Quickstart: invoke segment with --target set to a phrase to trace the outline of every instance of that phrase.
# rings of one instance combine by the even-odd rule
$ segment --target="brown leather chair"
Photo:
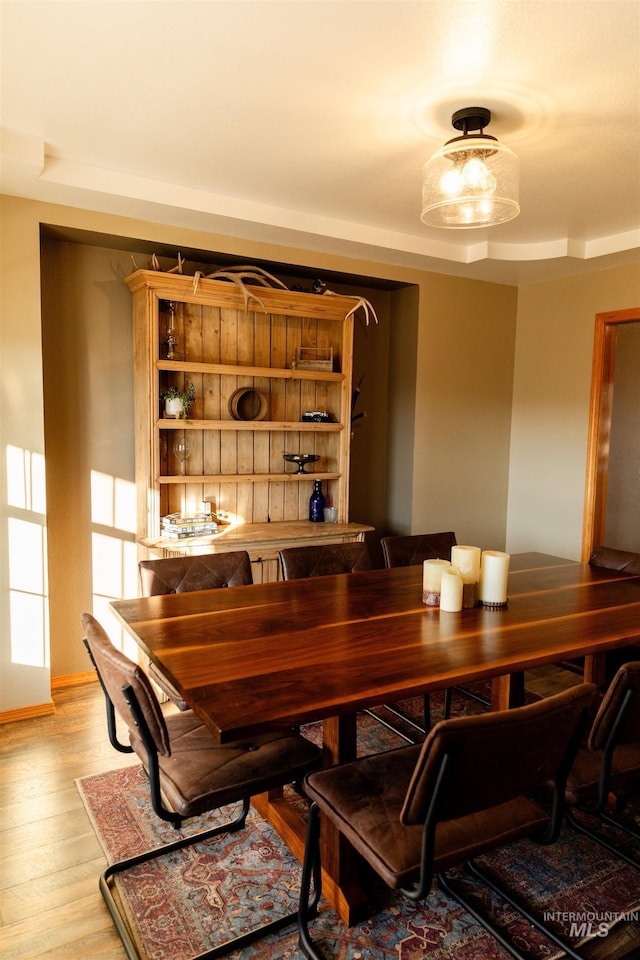
[[[589,558],[589,565],[596,567],[625,572],[634,575],[640,575],[640,553],[614,549],[602,546],[597,546],[593,550]]]
[[[623,572],[632,575],[640,575],[640,553],[633,552],[601,546],[595,546],[589,558],[589,565],[593,567]],[[640,646],[634,646],[608,652],[605,656],[605,685],[609,684],[620,667],[629,660],[635,660],[640,658]],[[578,667],[580,673],[584,667],[581,660]]]
[[[401,536],[390,536],[382,538],[381,543],[386,567],[395,567],[421,564],[425,559],[442,559],[451,560],[451,548],[457,544],[456,534],[452,531],[438,533]]]
[[[138,864],[152,860],[219,834],[240,829],[244,826],[252,796],[298,780],[321,764],[321,750],[290,729],[272,729],[245,740],[220,744],[192,710],[165,717],[145,672],[114,646],[100,624],[88,613],[81,616],[87,647],[104,692],[109,712],[117,713],[128,729],[131,751],[138,755],[148,776],[151,802],[157,816],[179,828],[185,819],[215,810],[229,803],[240,803],[240,812],[231,821],[109,866],[100,877],[100,889],[129,958],[138,957],[132,936],[112,892],[112,878]],[[297,915],[293,913],[276,919],[224,944],[225,953],[294,922]],[[313,901],[309,909],[316,912]]]
[[[235,551],[227,553],[139,561],[139,568],[142,596],[150,596],[250,584],[253,582],[250,559],[247,551]]]
[[[249,554],[245,551],[235,551],[226,553],[139,561],[139,571],[142,596],[150,596],[222,588],[249,584],[253,582]],[[149,663],[148,673],[150,677],[170,700],[181,710],[188,710],[188,705],[180,694],[154,663]]]
[[[371,566],[368,548],[365,542],[358,541],[343,543],[311,545],[284,549],[279,552],[283,580],[298,579],[302,578],[370,570]]]
[[[619,669],[608,688],[597,711],[587,739],[579,749],[567,780],[566,799],[569,805],[568,818],[574,827],[589,836],[614,853],[636,866],[640,863],[607,839],[603,833],[592,829],[588,822],[593,818],[622,830],[640,841],[640,829],[619,813],[608,809],[610,795],[614,795],[619,809],[623,808],[625,799],[640,786],[640,661],[626,663]]]
[[[460,885],[446,874],[449,869],[464,863],[473,876],[493,888],[572,958],[581,957],[525,907],[477,866],[473,858],[528,836],[548,843],[558,838],[562,822],[565,781],[595,693],[594,685],[582,684],[537,702],[516,709],[439,721],[423,744],[402,748],[310,774],[304,784],[311,803],[300,896],[299,927],[300,947],[307,958],[322,960],[322,955],[310,937],[308,899],[312,876],[316,890],[320,882],[319,815],[329,820],[391,889],[400,889],[412,900],[428,896],[434,876],[445,891],[473,913],[474,917],[506,947],[508,940],[468,899]],[[555,786],[551,812],[531,798],[531,794],[551,779]]]

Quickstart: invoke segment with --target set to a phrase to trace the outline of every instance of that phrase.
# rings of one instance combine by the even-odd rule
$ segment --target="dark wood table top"
[[[595,654],[640,640],[640,578],[540,554],[531,553],[512,556],[506,610],[476,608],[448,614],[422,604],[422,566],[415,566],[114,602],[110,606],[146,654],[156,662],[222,742],[263,730],[266,724],[295,724],[353,713],[359,709],[481,679],[501,677],[539,665]]]

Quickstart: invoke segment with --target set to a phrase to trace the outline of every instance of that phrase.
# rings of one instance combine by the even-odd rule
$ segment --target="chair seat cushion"
[[[602,751],[590,751],[584,746],[578,752],[567,781],[565,799],[572,805],[581,805],[592,801],[597,797]],[[640,784],[640,743],[620,744],[614,751],[609,788],[611,792],[622,795]]]
[[[171,756],[158,756],[161,790],[167,802],[175,812],[186,818],[302,778],[321,763],[321,750],[304,738],[289,730],[272,730],[250,738],[221,744],[192,711],[188,711],[165,718],[171,745]],[[131,735],[131,744],[146,767],[147,763],[146,750],[134,731]]]
[[[418,879],[420,868],[423,829],[422,824],[403,826],[399,820],[409,784],[421,750],[421,744],[358,760],[352,763],[311,774],[306,781],[306,791],[310,799],[315,800],[323,813],[336,823],[351,843],[392,888],[402,887]],[[542,808],[527,798],[519,797],[511,801],[478,813],[439,823],[436,830],[434,868],[439,871],[545,828],[548,824],[548,816]]]

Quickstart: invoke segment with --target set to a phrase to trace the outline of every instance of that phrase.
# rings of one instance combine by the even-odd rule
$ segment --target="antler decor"
[[[373,305],[368,300],[362,297],[339,294],[329,289],[325,289],[322,295],[335,296],[342,296],[346,299],[351,299],[356,300],[355,306],[347,312],[345,319],[350,316],[356,313],[357,309],[363,309],[366,324],[369,325],[370,316],[377,325],[379,321]]]
[[[173,268],[167,270],[163,270],[156,254],[153,253],[150,259],[148,269],[159,272],[176,273],[182,274],[182,268],[185,261],[180,253],[177,254],[178,262]],[[130,256],[136,270],[140,269],[133,255]]]
[[[261,299],[246,287],[244,283],[252,283],[267,287],[272,286],[277,286],[283,289],[288,289],[284,283],[269,273],[256,266],[232,266],[223,269],[219,269],[210,274],[206,275],[201,271],[197,271],[194,276],[194,293],[195,295],[200,278],[222,280],[228,280],[236,284],[242,290],[246,311],[250,301],[254,300],[267,312],[266,307]]]
[[[253,300],[267,313],[266,306],[257,294],[248,289],[247,285],[276,286],[288,291],[287,286],[277,278],[261,268],[253,265],[237,265],[218,269],[208,275],[199,270],[195,272],[193,290],[195,295],[201,278],[206,279],[227,280],[237,285],[242,292],[246,311],[250,302]],[[377,325],[379,321],[373,305],[363,297],[339,294],[327,288],[323,280],[316,280],[313,285],[313,292],[319,295],[340,296],[357,301],[347,313],[344,319],[355,314],[359,309],[363,309],[365,322],[368,326],[371,317]],[[179,252],[177,264],[171,269],[162,271],[158,257],[154,252],[150,259],[148,268],[155,271],[182,274],[185,260]],[[130,256],[136,270],[140,269],[133,255]]]

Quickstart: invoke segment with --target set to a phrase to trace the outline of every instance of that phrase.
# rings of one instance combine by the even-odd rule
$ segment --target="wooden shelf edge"
[[[158,359],[156,363],[157,369],[162,371],[218,374],[239,377],[260,377],[265,378],[333,382],[342,382],[345,374],[338,372],[311,371],[285,368],[277,368],[257,366],[245,366],[237,364],[222,364],[197,361],[179,361]]]
[[[237,285],[228,281],[202,278],[196,284],[194,276],[174,274],[168,272],[138,269],[124,279],[131,292],[150,290],[158,299],[188,302],[241,310],[245,313],[263,313],[263,306],[252,300],[246,308],[243,295]],[[343,323],[350,321],[358,298],[341,295],[319,295],[282,288],[248,284],[251,290],[264,303],[267,313],[314,319],[323,319]]]
[[[344,425],[338,422],[275,421],[259,420],[246,421],[234,420],[187,420],[167,418],[159,418],[156,422],[156,428],[166,430],[201,430],[260,431],[331,432],[338,432],[344,430]]]
[[[304,474],[286,473],[279,474],[225,475],[177,475],[161,476],[157,478],[159,484],[191,484],[214,483],[240,483],[245,482],[249,483],[270,482],[297,482],[303,480],[321,480],[340,479],[341,474],[332,472],[319,472],[313,473],[309,472]]]

